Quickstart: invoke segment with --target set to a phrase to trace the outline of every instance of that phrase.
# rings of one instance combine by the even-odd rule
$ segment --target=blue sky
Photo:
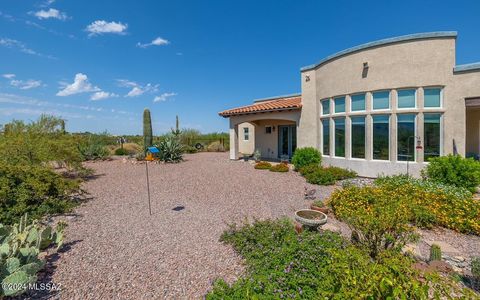
[[[0,6],[0,125],[14,119],[33,120],[42,112],[59,115],[67,119],[67,129],[73,131],[110,132],[114,134],[141,134],[141,118],[144,107],[151,108],[155,134],[167,131],[175,122],[175,114],[179,115],[182,127],[196,128],[204,132],[228,130],[228,120],[217,116],[220,110],[251,103],[252,99],[300,92],[300,67],[314,63],[324,57],[346,48],[374,40],[412,33],[449,30],[458,31],[457,48],[457,64],[480,61],[480,27],[477,22],[480,11],[480,1],[230,1],[134,1],[126,0],[90,1],[44,0],[34,1],[2,0]]]

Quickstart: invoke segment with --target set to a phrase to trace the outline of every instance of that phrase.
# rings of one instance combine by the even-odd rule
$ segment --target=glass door
[[[278,125],[279,131],[279,145],[278,158],[286,157],[291,158],[296,148],[296,126],[294,125],[280,125],[279,127]]]

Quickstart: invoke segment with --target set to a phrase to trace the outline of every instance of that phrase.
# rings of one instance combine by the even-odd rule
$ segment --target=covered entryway
[[[287,159],[291,158],[296,148],[297,140],[297,133],[300,116],[301,102],[300,94],[291,96],[277,97],[258,100],[253,105],[227,110],[219,113],[221,116],[230,118],[230,159],[237,159],[241,156],[246,155],[252,155],[255,151],[259,151],[262,159],[270,160]]]
[[[468,98],[465,100],[466,112],[466,149],[465,153],[466,157],[473,157],[479,160],[480,154],[480,96],[475,98]]]

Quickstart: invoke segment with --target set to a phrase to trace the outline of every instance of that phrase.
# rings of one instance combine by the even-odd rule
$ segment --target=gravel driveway
[[[294,172],[283,173],[255,170],[251,164],[239,161],[229,161],[227,153],[201,153],[186,156],[186,162],[171,165],[149,164],[152,207],[153,215],[149,215],[145,181],[145,164],[136,165],[118,160],[90,164],[96,171],[99,177],[86,183],[85,188],[94,198],[76,210],[78,217],[70,218],[66,242],[71,245],[69,250],[61,254],[51,280],[62,287],[62,291],[54,297],[65,299],[149,299],[168,298],[183,299],[202,298],[211,287],[212,282],[219,277],[231,282],[241,275],[243,270],[241,259],[228,247],[219,242],[219,237],[228,224],[234,221],[240,222],[246,218],[276,218],[284,215],[291,216],[296,209],[308,207],[309,202],[303,199],[305,180]],[[321,197],[331,193],[332,187],[321,187]]]

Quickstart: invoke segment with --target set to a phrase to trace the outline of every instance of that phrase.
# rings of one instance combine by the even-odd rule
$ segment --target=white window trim
[[[350,113],[359,113],[366,112],[367,106],[367,94],[366,92],[364,93],[358,93],[352,94],[349,96],[350,102]],[[364,109],[362,110],[354,110],[352,109],[353,105],[352,97],[354,96],[361,95],[363,94],[364,96]]]
[[[425,112],[424,114],[423,112],[423,116],[426,114],[436,114],[436,113],[440,114],[440,152],[439,157],[444,156],[444,130],[443,126],[444,122],[444,113],[438,112]],[[422,134],[423,134],[422,139],[423,144],[425,143],[425,129]],[[423,157],[423,163],[425,164],[429,164],[429,162],[425,160],[425,154]],[[425,150],[425,145],[423,145],[422,144],[423,150],[423,154]],[[425,126],[422,127],[425,128]]]
[[[367,157],[367,133],[368,135],[367,128],[367,115],[353,115],[349,117],[350,119],[350,158],[348,159],[354,160],[365,161]],[[353,128],[352,117],[361,117],[363,116],[364,117],[365,131],[365,140],[364,144],[365,150],[365,158],[361,158],[353,157],[353,139],[352,130]]]
[[[370,135],[371,135],[371,161],[378,162],[390,162],[391,160],[391,136],[390,132],[392,127],[392,115],[391,113],[389,114],[376,114],[376,116],[381,115],[388,115],[389,119],[388,123],[389,125],[389,132],[388,139],[389,137],[388,146],[388,159],[384,160],[385,159],[375,159],[373,154],[374,148],[374,119],[374,115],[372,115],[372,123]]]
[[[331,157],[330,141],[330,127],[331,129],[330,120],[332,118],[322,118],[321,120],[320,118],[321,128],[321,136],[320,147],[321,151],[320,151],[323,157]],[[329,126],[328,128],[329,130],[329,142],[328,146],[329,152],[330,154],[324,154],[324,143],[325,139],[324,134],[324,124],[323,122],[324,120],[328,122]]]
[[[397,96],[396,107],[397,110],[402,111],[416,109],[418,109],[417,96],[418,92],[418,88],[403,88],[395,90],[397,91],[396,96]],[[404,91],[406,90],[414,90],[414,107],[410,107],[400,108],[399,105],[399,99],[398,92],[400,91]]]
[[[407,161],[401,161],[398,159],[398,144],[399,139],[398,132],[398,115],[409,115],[413,114],[415,116],[414,121],[414,160],[412,161],[408,161],[411,165],[411,163],[416,163],[417,161],[417,152],[416,148],[417,138],[420,135],[417,135],[417,131],[418,113],[399,113],[401,114],[396,114],[396,125],[397,130],[396,135],[396,151],[395,149],[396,157],[396,162],[406,164],[408,162]]]
[[[377,112],[391,111],[391,107],[392,107],[391,103],[392,99],[392,90],[379,90],[370,92],[371,94],[371,110]],[[374,107],[374,93],[378,93],[376,92],[387,92],[389,93],[388,98],[388,108],[384,108],[376,109]]]
[[[432,87],[428,86],[430,87],[425,87],[423,88],[424,92],[424,96],[423,107],[425,110],[429,110],[442,109],[444,106],[444,89],[443,87],[431,86]],[[425,90],[428,89],[440,89],[440,106],[438,107],[429,107],[425,106]]]

